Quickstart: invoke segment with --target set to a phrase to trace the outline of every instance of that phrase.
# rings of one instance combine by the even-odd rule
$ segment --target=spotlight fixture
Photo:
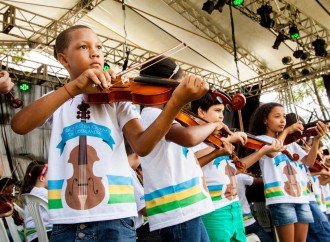
[[[298,50],[300,49],[297,50],[293,52],[293,56],[298,59],[301,58],[302,54],[303,56],[304,51],[302,50]]]
[[[327,56],[326,46],[327,47],[325,40],[319,38],[317,39],[316,40],[312,42],[312,46],[314,47],[315,53],[316,56],[325,57]]]
[[[270,15],[272,12],[272,7],[270,5],[266,4],[257,9],[257,14],[260,15],[260,25],[266,28],[272,28],[274,26],[275,22],[271,17]]]
[[[276,38],[276,39],[272,47],[274,49],[278,49],[280,45],[283,41],[287,39],[287,38],[284,34],[280,32]]]
[[[310,74],[310,69],[306,67],[307,68],[303,68],[301,71],[301,73],[304,77],[305,76]]]
[[[292,58],[290,56],[286,56],[282,58],[282,63],[285,65],[290,65],[292,62]]]
[[[297,29],[296,25],[291,25],[293,26],[290,26],[289,30],[290,38],[292,39],[296,39],[300,38],[300,34],[298,28]]]
[[[301,50],[297,49],[299,50],[297,50],[293,52],[293,56],[298,59],[304,60],[308,59],[308,58],[310,54],[308,52]]]
[[[203,4],[202,10],[203,10],[210,14],[213,12],[214,8],[214,1],[208,0]]]
[[[286,72],[282,73],[282,75],[283,79],[287,80],[291,78],[290,74],[287,72]]]
[[[224,11],[223,10],[224,5],[227,3],[227,0],[218,0],[216,4],[214,5],[214,9],[216,9],[220,12]]]

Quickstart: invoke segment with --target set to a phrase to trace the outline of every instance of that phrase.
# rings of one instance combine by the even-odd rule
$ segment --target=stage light
[[[312,42],[312,46],[314,47],[315,53],[316,56],[325,57],[327,56],[326,46],[327,47],[325,40],[321,39],[317,38],[319,39],[316,39],[316,40]]]
[[[304,50],[297,50],[293,52],[293,56],[298,59],[302,56],[304,52],[302,51]]]
[[[286,56],[282,58],[282,63],[285,65],[290,65],[292,62],[292,58],[290,56]]]
[[[214,7],[214,9],[216,9],[220,12],[224,11],[223,10],[224,5],[227,3],[227,0],[218,0]]]
[[[291,25],[293,26],[290,26],[289,30],[290,38],[292,39],[296,39],[300,38],[300,36],[298,28],[297,29],[296,25]]]
[[[310,74],[311,70],[310,72],[310,69],[306,67],[307,68],[303,68],[301,71],[301,74],[305,76],[309,74]]]
[[[284,72],[283,74],[282,72],[282,77],[286,80],[290,79],[291,77],[289,73],[288,72]]]
[[[103,67],[103,71],[109,71],[110,69],[110,65],[105,62]]]
[[[208,0],[203,4],[202,10],[203,10],[210,14],[213,12],[214,8],[214,1]]]
[[[270,5],[266,4],[257,9],[257,14],[260,15],[260,25],[266,28],[271,28],[275,25],[275,21],[271,18],[270,14],[272,13],[272,7]]]
[[[244,0],[231,0],[231,5],[235,7],[235,6],[239,6],[243,4],[244,2]]]
[[[293,56],[298,59],[304,60],[308,59],[309,55],[310,55],[309,53],[302,50],[297,50],[293,52]]]
[[[19,85],[19,90],[24,91],[22,92],[26,92],[30,91],[31,87],[30,83],[25,82],[21,82]]]
[[[283,33],[279,33],[278,36],[277,36],[275,41],[272,47],[274,49],[278,49],[280,45],[283,41],[287,39],[287,38]]]

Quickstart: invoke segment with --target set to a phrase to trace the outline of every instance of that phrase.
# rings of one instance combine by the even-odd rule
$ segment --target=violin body
[[[84,99],[86,103],[91,104],[105,104],[115,102],[128,101],[137,104],[150,106],[164,104],[169,100],[175,87],[180,83],[172,80],[156,78],[144,77],[137,77],[126,82],[114,85],[108,90],[104,91],[100,93],[92,94],[84,94]]]
[[[288,195],[295,197],[299,197],[301,193],[301,187],[295,176],[296,172],[294,169],[291,165],[289,161],[286,161],[286,165],[283,169],[283,173],[287,176],[288,181],[285,182],[284,189]]]

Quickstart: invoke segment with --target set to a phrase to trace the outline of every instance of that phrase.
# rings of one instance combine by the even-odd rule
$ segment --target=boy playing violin
[[[141,163],[143,174],[146,208],[151,231],[158,230],[163,241],[171,241],[175,242],[186,241],[193,242],[208,241],[208,237],[202,222],[200,216],[213,211],[213,205],[205,186],[202,171],[190,147],[194,146],[205,140],[208,136],[222,128],[228,128],[221,122],[214,122],[196,126],[183,127],[175,120],[171,126],[165,137],[160,140],[151,153],[146,156],[141,158]],[[182,82],[183,76],[182,71],[173,60],[169,59],[158,58],[152,63],[150,68],[145,69],[142,67],[141,75],[172,79]],[[148,128],[161,114],[164,109],[163,105],[143,108],[141,112],[143,127]]]
[[[82,93],[100,93],[98,86],[108,90],[112,81],[115,77],[113,73],[102,71],[104,60],[102,49],[102,43],[93,30],[85,26],[77,25],[69,28],[60,33],[56,39],[55,48],[55,58],[68,70],[71,82],[37,100],[23,109],[14,116],[11,123],[12,128],[16,133],[25,134],[44,123],[48,118],[52,117],[52,129],[49,153],[49,175],[48,179],[50,221],[54,224],[51,241],[71,241],[89,239],[96,241],[136,241],[133,216],[137,216],[131,176],[127,159],[125,154],[124,135],[135,152],[140,156],[145,156],[152,150],[160,139],[167,133],[176,115],[184,104],[203,95],[208,89],[207,83],[193,75],[187,76],[174,91],[171,98],[157,119],[145,131],[142,127],[139,115],[131,104],[122,102],[94,105],[85,104]]]

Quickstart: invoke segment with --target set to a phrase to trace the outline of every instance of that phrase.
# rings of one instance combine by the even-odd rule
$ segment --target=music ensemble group
[[[150,83],[141,83],[136,80],[121,82],[121,75],[112,71],[103,71],[104,60],[101,42],[93,30],[83,25],[69,27],[56,37],[54,56],[67,70],[71,80],[62,87],[47,94],[27,105],[14,115],[11,120],[12,131],[22,136],[50,121],[52,125],[47,165],[33,161],[27,169],[21,190],[22,195],[27,193],[44,198],[48,203],[48,208],[42,207],[41,212],[50,241],[246,241],[248,235],[253,233],[262,241],[274,241],[274,236],[264,231],[254,217],[245,193],[247,185],[262,184],[266,203],[272,224],[280,241],[327,241],[330,237],[329,215],[330,211],[330,173],[320,141],[328,131],[327,123],[318,121],[307,132],[297,114],[286,115],[284,108],[280,103],[265,103],[258,107],[250,120],[248,133],[240,131],[233,132],[223,123],[225,104],[233,105],[226,94],[210,89],[208,83],[199,77],[191,74],[185,75],[173,59],[160,55],[146,61],[140,68],[140,77]],[[29,210],[25,208],[24,232],[27,241],[39,241],[35,224]],[[13,86],[7,72],[1,71],[0,91],[6,94]],[[260,167],[261,177],[253,177],[245,171],[254,164]],[[249,148],[249,155],[237,157],[234,144]],[[154,85],[158,81],[168,80],[172,85]],[[150,232],[140,235],[139,229],[149,227]]]

